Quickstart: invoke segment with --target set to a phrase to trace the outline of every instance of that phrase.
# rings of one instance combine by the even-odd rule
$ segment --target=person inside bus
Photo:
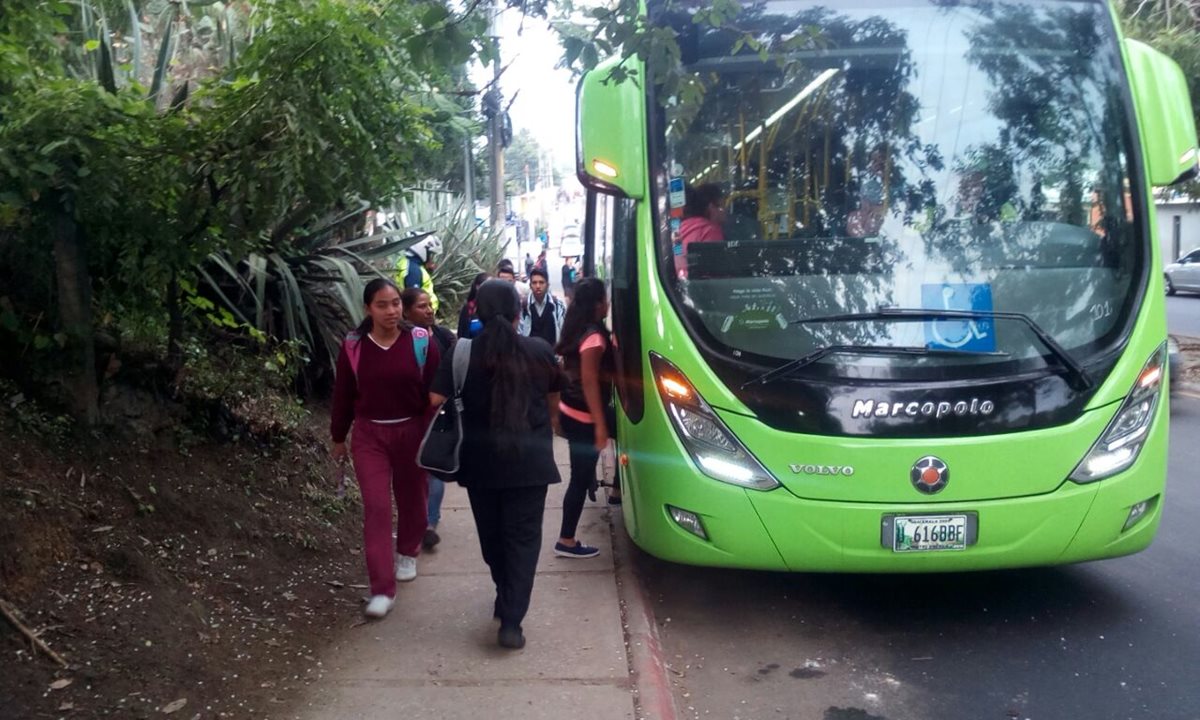
[[[674,258],[676,272],[679,278],[687,278],[687,256],[690,244],[700,242],[721,242],[725,240],[723,226],[726,220],[725,195],[721,187],[713,182],[696,186],[686,186],[685,191],[685,203],[682,222],[679,229],[679,246],[676,248]]]
[[[854,238],[874,237],[878,234],[884,222],[886,210],[885,185],[886,162],[886,148],[881,146],[872,150],[868,164],[859,180],[858,207],[847,216],[847,235]]]

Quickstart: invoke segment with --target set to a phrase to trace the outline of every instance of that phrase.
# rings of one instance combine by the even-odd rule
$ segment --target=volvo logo
[[[844,476],[848,477],[854,475],[855,469],[851,466],[822,465],[812,464],[790,464],[789,468],[795,474],[834,476]]]
[[[990,416],[995,410],[994,402],[986,399],[972,398],[953,402],[947,400],[898,402],[878,401],[871,399],[857,399],[853,400],[852,419],[872,417],[931,417],[937,419],[949,416]]]
[[[934,456],[926,456],[915,462],[910,471],[910,479],[914,487],[919,491],[926,494],[935,494],[945,488],[949,480],[949,469],[945,462]]]

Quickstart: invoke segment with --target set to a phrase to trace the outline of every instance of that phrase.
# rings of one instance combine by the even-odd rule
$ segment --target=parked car
[[[1166,293],[1173,296],[1177,291],[1200,292],[1200,247],[1186,254],[1165,268],[1164,272],[1165,276]]]

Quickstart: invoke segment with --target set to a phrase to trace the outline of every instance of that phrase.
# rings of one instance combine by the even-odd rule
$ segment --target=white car
[[[1165,277],[1166,293],[1173,296],[1177,291],[1200,292],[1200,249],[1196,249],[1181,257],[1175,262],[1167,266],[1164,271]]]

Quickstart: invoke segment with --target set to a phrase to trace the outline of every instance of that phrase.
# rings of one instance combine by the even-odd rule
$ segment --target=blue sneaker
[[[589,546],[577,541],[574,546],[569,546],[557,541],[553,549],[556,556],[570,558],[589,558],[598,556],[600,552],[598,548]]]

